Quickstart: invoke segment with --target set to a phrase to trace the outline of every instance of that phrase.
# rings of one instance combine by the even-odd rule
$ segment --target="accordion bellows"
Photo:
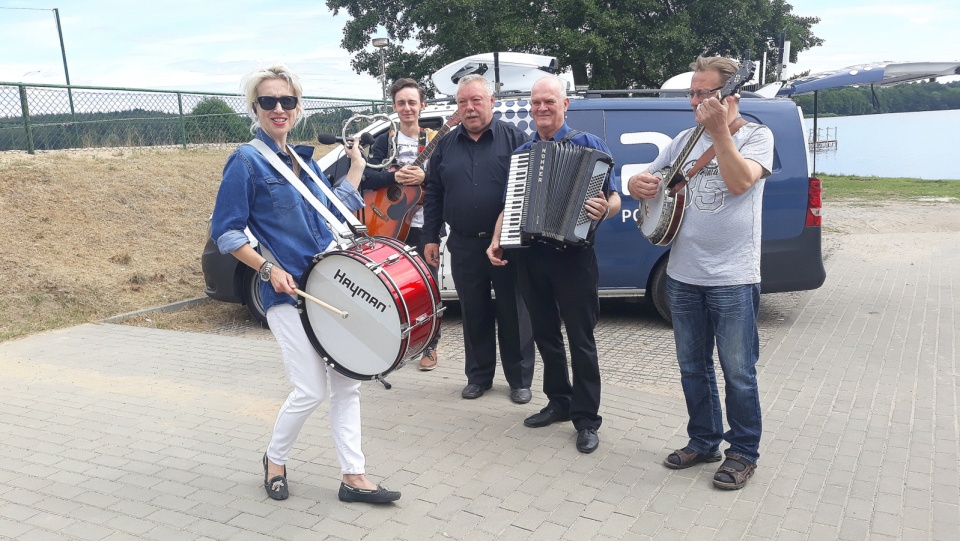
[[[585,201],[599,194],[613,162],[611,156],[602,151],[567,142],[535,141],[529,149],[514,153],[511,158],[500,241],[501,248],[513,248],[527,246],[535,238],[559,245],[583,246],[589,242],[598,223],[589,218],[584,207]]]

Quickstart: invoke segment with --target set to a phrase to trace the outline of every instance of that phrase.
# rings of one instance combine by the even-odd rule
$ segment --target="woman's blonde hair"
[[[259,84],[266,80],[273,79],[281,79],[287,82],[298,99],[294,127],[302,120],[303,105],[301,100],[303,92],[299,77],[284,65],[278,65],[258,70],[248,75],[244,80],[243,86],[246,99],[246,105],[248,114],[253,120],[250,131],[255,134],[260,125],[256,111],[257,91]]]

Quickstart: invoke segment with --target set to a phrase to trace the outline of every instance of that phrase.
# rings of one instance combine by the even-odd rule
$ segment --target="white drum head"
[[[366,376],[374,376],[388,371],[397,359],[402,346],[400,315],[394,299],[388,287],[360,261],[346,255],[333,253],[327,255],[313,266],[306,281],[305,292],[337,308],[348,312],[349,316],[345,318],[309,300],[303,303],[310,325],[320,344],[335,363],[352,372]]]

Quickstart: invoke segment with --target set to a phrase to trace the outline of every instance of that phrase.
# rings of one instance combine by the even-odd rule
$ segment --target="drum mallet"
[[[350,314],[346,311],[342,311],[331,305],[299,289],[294,289],[295,292],[301,296],[341,316],[341,318],[346,319]]]

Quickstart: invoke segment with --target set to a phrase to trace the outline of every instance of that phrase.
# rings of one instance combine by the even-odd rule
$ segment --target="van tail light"
[[[820,227],[822,222],[821,216],[822,200],[822,183],[818,178],[810,177],[809,180],[807,214],[806,215],[805,226],[811,226]]]

